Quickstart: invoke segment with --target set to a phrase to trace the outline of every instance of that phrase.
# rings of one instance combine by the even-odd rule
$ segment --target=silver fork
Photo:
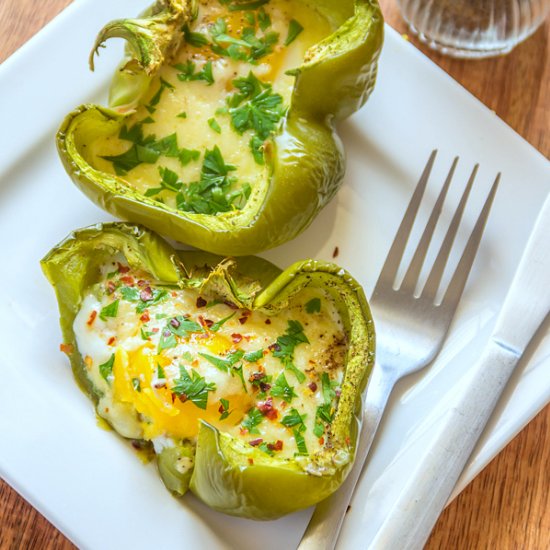
[[[432,362],[441,349],[462,294],[475,257],[500,179],[500,172],[496,177],[458,263],[440,303],[436,301],[444,270],[479,166],[474,167],[427,279],[419,295],[415,293],[422,267],[458,161],[458,156],[453,162],[401,284],[396,289],[396,276],[438,151],[433,151],[420,178],[389,252],[375,287],[370,301],[375,321],[377,340],[377,359],[366,392],[363,423],[357,449],[354,467],[339,490],[317,506],[299,546],[298,550],[333,550],[347,509],[390,394],[396,382],[403,377],[418,371]]]

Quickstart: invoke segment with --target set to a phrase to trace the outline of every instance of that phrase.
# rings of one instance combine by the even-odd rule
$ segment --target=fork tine
[[[444,184],[437,199],[425,228],[403,280],[400,288],[406,292],[414,293],[417,282],[438,220],[458,161],[458,157],[455,157]]]
[[[458,206],[452,219],[433,266],[422,291],[421,296],[434,301],[436,296],[447,261],[468,199],[472,186],[478,171],[479,165],[475,164]]]
[[[379,276],[376,286],[383,282],[393,283],[401,261],[420,203],[426,187],[429,176],[437,154],[437,150],[433,150],[430,156],[409,203],[406,212],[397,232]]]
[[[461,297],[476,254],[499,183],[501,175],[502,174],[498,173],[475,225],[453,276],[446,291],[440,306],[446,308],[450,308],[453,312]]]

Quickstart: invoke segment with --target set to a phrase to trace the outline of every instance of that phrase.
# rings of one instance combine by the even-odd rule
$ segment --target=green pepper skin
[[[267,143],[264,156],[270,175],[254,184],[251,195],[243,209],[214,215],[190,213],[175,209],[138,193],[121,177],[96,170],[86,159],[86,145],[101,136],[116,134],[143,95],[163,60],[169,61],[180,42],[170,37],[181,36],[181,23],[192,19],[195,7],[190,3],[159,0],[152,9],[152,14],[141,19],[123,20],[112,22],[100,33],[94,51],[105,40],[114,36],[128,39],[127,54],[113,81],[109,108],[89,104],[81,106],[67,116],[57,133],[57,147],[65,169],[79,189],[98,205],[117,217],[142,224],[162,234],[211,252],[236,256],[252,254],[277,246],[295,237],[309,225],[324,206],[332,199],[342,182],[345,169],[343,146],[335,128],[337,124],[362,106],[374,87],[378,59],[383,40],[383,19],[376,0],[321,0],[316,4],[339,26],[335,32],[308,50],[304,64],[290,72],[296,78],[287,113],[277,133]]]
[[[374,329],[369,308],[362,289],[350,275],[334,264],[310,260],[295,263],[283,272],[264,259],[248,256],[231,261],[200,251],[177,251],[155,234],[140,226],[123,223],[109,223],[76,231],[45,256],[41,263],[44,273],[55,289],[59,305],[64,342],[71,350],[69,354],[74,374],[80,385],[96,402],[99,397],[86,376],[86,368],[80,355],[72,328],[86,289],[100,279],[100,266],[115,254],[122,253],[131,267],[145,270],[161,283],[184,288],[201,288],[217,294],[241,307],[274,315],[286,308],[296,294],[307,285],[322,288],[331,295],[340,313],[348,339],[348,350],[341,393],[333,421],[325,436],[325,445],[315,454],[287,459],[272,457],[236,438],[202,421],[196,444],[186,441],[160,451],[157,462],[161,476],[167,487],[176,495],[183,495],[188,489],[212,508],[233,515],[255,519],[273,519],[314,504],[327,497],[340,486],[352,465],[361,419],[361,396],[374,362]]]

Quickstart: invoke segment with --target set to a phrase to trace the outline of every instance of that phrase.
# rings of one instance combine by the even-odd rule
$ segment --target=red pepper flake
[[[224,304],[230,308],[230,309],[235,310],[239,309],[237,305],[232,302],[228,301],[224,301]]]
[[[265,324],[269,325],[270,323],[271,325],[271,321],[270,319],[266,319],[265,322]]]
[[[74,350],[72,344],[67,344],[64,343],[60,344],[60,351],[68,355],[72,354]]]
[[[349,435],[345,440],[346,444],[347,445],[349,446],[351,442]]]
[[[319,440],[319,444],[322,445],[323,445],[325,440],[324,441],[324,437],[320,437]]]
[[[128,276],[122,276],[120,279],[121,281],[130,286],[132,286],[134,283],[134,278],[130,275],[126,275]]]
[[[150,317],[148,311],[146,311],[140,316],[140,320],[145,323],[150,321]]]
[[[337,245],[334,249],[332,256],[334,258],[336,258],[339,254],[339,248]]]
[[[207,305],[207,301],[203,298],[200,296],[199,296],[196,301],[196,307],[199,308],[205,307]]]
[[[248,316],[243,316],[238,319],[238,320],[241,325],[243,325],[247,322],[248,318]]]
[[[276,343],[272,343],[267,349],[273,352],[274,351],[280,351],[281,349],[280,345]]]
[[[242,341],[243,340],[243,336],[241,334],[235,333],[231,335],[231,336],[233,343],[238,343]]]
[[[255,447],[263,443],[263,439],[262,438],[259,438],[249,441],[249,444],[254,447]]]
[[[93,324],[97,316],[97,311],[95,310],[93,310],[90,315],[87,321],[87,325],[90,326]]]
[[[318,388],[317,384],[314,382],[310,382],[312,383],[308,384],[308,388],[313,392],[316,392]]]
[[[130,267],[128,266],[126,266],[118,262],[117,261],[118,267],[118,272],[122,274],[130,271]]]
[[[172,318],[170,321],[170,325],[175,328],[178,328],[180,325],[181,324],[176,318]]]
[[[114,282],[110,280],[107,283],[107,290],[106,288],[107,294],[111,294],[116,290],[116,286]]]
[[[140,293],[140,299],[145,302],[147,301],[151,301],[153,298],[153,293],[150,286],[146,286]]]
[[[165,382],[157,382],[152,386],[156,389],[160,389],[168,387],[167,386]]]
[[[267,448],[272,451],[281,451],[283,448],[283,441],[279,440],[278,439],[275,443],[271,444],[267,444]]]
[[[113,336],[111,337],[110,337],[107,343],[110,347],[111,346],[116,342],[116,338]]]
[[[198,317],[198,319],[199,323],[204,327],[210,328],[214,323],[212,320],[203,318],[200,314]]]
[[[240,431],[240,435],[243,436],[247,434],[248,432],[248,430],[244,428],[241,427],[239,431]]]
[[[252,465],[254,464],[254,460],[252,458],[248,458],[248,462],[251,466]]]
[[[183,403],[186,403],[184,402],[188,401],[188,396],[184,393],[181,394],[177,396],[179,400]]]
[[[263,416],[267,417],[269,420],[273,420],[277,419],[278,415],[277,409],[273,406],[273,402],[272,397],[268,397],[265,401],[258,402],[257,407],[259,409]]]
[[[152,332],[156,334],[157,333],[159,332],[159,328],[158,327],[154,327],[152,330]]]

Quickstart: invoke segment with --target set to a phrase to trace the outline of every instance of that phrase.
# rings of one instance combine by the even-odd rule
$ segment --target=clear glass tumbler
[[[431,48],[451,56],[466,58],[479,58],[495,56],[507,53],[514,47],[533,33],[544,20],[550,9],[550,0],[397,0],[404,18],[414,33]]]

